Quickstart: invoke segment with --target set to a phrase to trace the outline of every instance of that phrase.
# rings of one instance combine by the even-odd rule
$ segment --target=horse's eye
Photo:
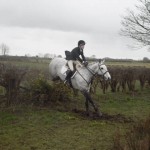
[[[101,69],[103,69],[102,67]]]

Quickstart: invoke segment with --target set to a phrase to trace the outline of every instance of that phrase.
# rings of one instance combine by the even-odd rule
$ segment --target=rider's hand
[[[89,64],[87,63],[89,62],[85,61],[83,62],[84,66],[87,66]]]

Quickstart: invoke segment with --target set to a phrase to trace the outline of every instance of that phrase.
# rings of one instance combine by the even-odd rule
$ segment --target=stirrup
[[[64,84],[68,83],[67,82],[67,80],[64,80]]]
[[[64,84],[65,84],[70,87],[73,88],[72,83],[70,81],[66,80],[65,79]]]

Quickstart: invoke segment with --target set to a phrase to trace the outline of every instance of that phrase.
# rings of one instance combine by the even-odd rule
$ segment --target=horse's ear
[[[105,59],[99,59],[99,63],[103,64],[105,61]]]
[[[101,63],[101,61],[103,60],[99,59],[99,63]]]
[[[105,59],[104,58],[101,62],[102,64],[105,63]]]

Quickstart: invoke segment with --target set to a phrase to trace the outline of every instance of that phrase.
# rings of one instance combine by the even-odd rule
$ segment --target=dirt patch
[[[134,122],[133,119],[128,117],[128,118],[121,114],[110,115],[110,114],[103,113],[103,115],[101,117],[99,116],[94,112],[90,112],[90,116],[87,115],[85,111],[74,109],[73,108],[72,112],[78,115],[83,118],[91,120],[102,120],[116,122],[125,123],[129,123]]]

